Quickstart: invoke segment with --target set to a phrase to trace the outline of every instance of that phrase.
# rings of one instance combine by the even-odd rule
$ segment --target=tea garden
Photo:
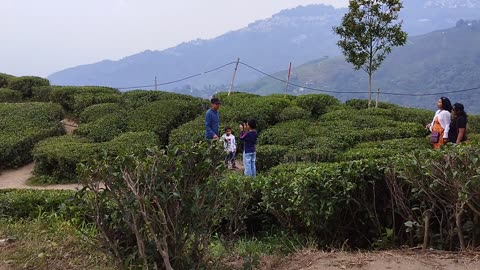
[[[231,126],[235,129],[243,119],[257,119],[259,134],[257,158],[258,177],[252,178],[224,169],[221,145],[204,143],[204,114],[209,104],[203,99],[169,92],[137,90],[125,92],[106,87],[51,86],[48,80],[36,77],[16,77],[0,73],[0,170],[19,167],[33,161],[35,165],[31,184],[82,183],[85,188],[79,191],[0,190],[0,226],[36,221],[40,217],[67,222],[73,231],[83,231],[84,241],[93,241],[118,265],[128,268],[219,268],[231,247],[246,239],[268,235],[278,235],[322,248],[345,247],[367,249],[393,248],[404,245],[456,250],[480,247],[480,116],[470,115],[468,125],[469,145],[449,145],[438,151],[432,151],[424,125],[432,120],[433,111],[404,107],[382,102],[378,108],[367,108],[367,101],[355,99],[343,103],[330,96],[321,94],[300,96],[282,95],[259,96],[240,92],[217,94],[221,101],[221,127]],[[66,135],[60,121],[65,118],[75,119],[79,126],[72,135]],[[244,251],[244,266],[255,261],[254,251]],[[292,242],[286,241],[271,248],[271,252],[282,251]],[[36,260],[48,263],[48,257]]]

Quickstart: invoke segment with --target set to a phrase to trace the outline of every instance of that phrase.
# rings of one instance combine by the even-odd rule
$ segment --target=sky
[[[45,77],[55,72],[71,67],[98,62],[106,59],[115,60],[147,50],[163,50],[196,39],[210,39],[221,35],[229,31],[240,29],[255,21],[268,18],[282,10],[302,5],[317,4],[328,4],[338,7],[347,6],[348,0],[164,0],[0,0],[0,72],[18,76],[28,75]]]

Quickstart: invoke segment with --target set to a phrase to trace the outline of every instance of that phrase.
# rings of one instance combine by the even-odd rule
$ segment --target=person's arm
[[[426,128],[430,130],[430,132],[434,131],[432,130],[435,120],[435,119],[439,113],[441,111],[437,110],[435,113],[435,114],[431,122],[431,123],[426,125]]]
[[[235,154],[236,150],[236,145],[235,136],[232,135],[232,139],[231,142],[233,147],[233,151]]]
[[[458,117],[456,123],[457,121],[457,125],[456,127],[458,131],[457,137],[456,140],[455,144],[460,144],[462,141],[466,131],[466,118],[462,117]]]
[[[450,113],[447,111],[443,111],[438,115],[438,119],[440,124],[444,130],[444,134],[443,137],[444,139],[448,139],[448,132],[450,127],[451,117]]]

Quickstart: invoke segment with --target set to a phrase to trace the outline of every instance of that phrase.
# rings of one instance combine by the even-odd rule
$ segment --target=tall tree
[[[405,44],[407,39],[407,33],[402,30],[402,22],[398,20],[398,15],[403,5],[401,0],[349,0],[349,12],[343,16],[341,25],[333,28],[334,32],[342,38],[337,43],[345,56],[347,61],[354,65],[355,70],[363,69],[369,76],[369,98],[368,107],[371,107],[372,83],[372,75],[380,66],[387,54],[391,52],[391,48],[395,46],[401,46]]]

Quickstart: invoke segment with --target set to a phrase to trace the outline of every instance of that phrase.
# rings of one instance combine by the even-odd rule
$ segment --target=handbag
[[[432,133],[430,139],[431,142],[434,143],[438,143],[440,135],[440,133],[435,131],[433,132]]]

